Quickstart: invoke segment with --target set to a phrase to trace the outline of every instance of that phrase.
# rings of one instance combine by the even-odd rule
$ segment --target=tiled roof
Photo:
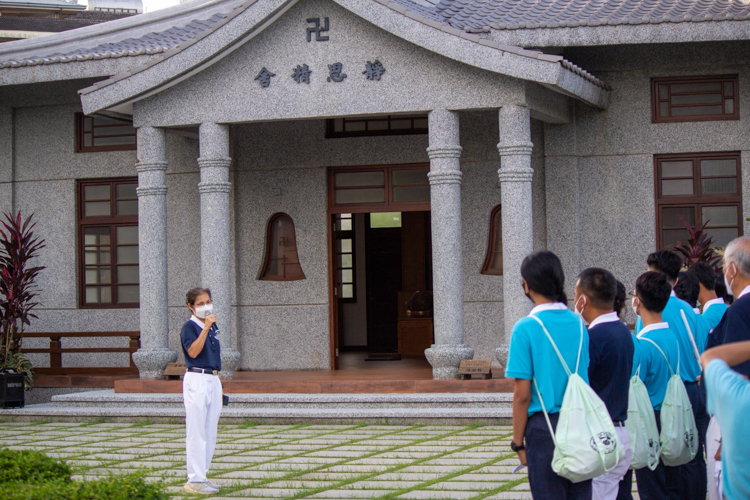
[[[203,33],[226,16],[223,14],[216,14],[207,20],[195,20],[182,27],[173,27],[165,31],[157,33],[150,33],[139,38],[131,38],[114,43],[102,44],[92,48],[85,48],[66,53],[58,53],[42,56],[32,56],[17,60],[9,60],[0,62],[0,69],[18,67],[70,62],[143,55],[158,54],[177,47],[182,43],[193,39]]]
[[[8,30],[23,31],[55,33],[92,25],[128,16],[133,14],[110,14],[109,18],[89,17],[78,17],[76,15],[65,18],[40,18],[28,17],[0,16],[0,30]]]
[[[493,29],[500,30],[615,25],[627,25],[732,20],[745,20],[750,18],[750,4],[741,0],[441,0],[434,9],[442,21],[469,32],[486,32]]]

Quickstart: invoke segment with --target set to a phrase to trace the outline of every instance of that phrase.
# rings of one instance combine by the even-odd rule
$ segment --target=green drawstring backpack
[[[533,381],[555,446],[551,467],[555,473],[575,483],[594,478],[612,470],[625,455],[625,449],[619,441],[612,420],[604,403],[578,373],[584,334],[584,324],[580,321],[581,335],[575,372],[571,372],[554,341],[541,320],[535,316],[531,315],[540,325],[555,351],[568,376],[568,381],[560,411],[556,433],[553,429],[535,377]]]
[[[630,381],[628,411],[628,415],[625,425],[631,445],[633,455],[630,469],[635,470],[647,467],[652,471],[658,466],[660,454],[660,438],[655,416],[645,384],[639,377],[640,365]]]
[[[660,440],[661,444],[661,458],[665,465],[675,467],[689,462],[696,456],[698,449],[698,433],[690,401],[683,382],[679,374],[680,359],[678,350],[678,357],[677,372],[673,371],[663,350],[652,340],[645,337],[639,337],[640,340],[645,340],[653,344],[666,360],[671,374],[660,412],[661,428]]]

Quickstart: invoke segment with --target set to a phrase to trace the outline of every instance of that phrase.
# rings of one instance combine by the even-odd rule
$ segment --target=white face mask
[[[732,289],[732,285],[735,278],[734,278],[730,281],[727,280],[726,274],[724,274],[724,281],[727,291],[728,295],[733,296],[734,296]]]
[[[632,310],[638,317],[637,308],[639,304],[636,304],[637,297],[633,297],[631,302]]]
[[[195,308],[195,315],[199,318],[203,319],[208,315],[212,313],[213,309],[213,305],[211,304],[205,304],[207,305],[200,306]]]
[[[582,313],[583,309],[586,305],[586,301],[583,295],[579,297],[579,300],[574,303],[574,307],[573,312],[579,316],[583,321],[587,327],[589,323],[583,318]],[[578,307],[578,303],[581,302],[581,299],[584,299],[582,305],[583,307],[579,312]]]

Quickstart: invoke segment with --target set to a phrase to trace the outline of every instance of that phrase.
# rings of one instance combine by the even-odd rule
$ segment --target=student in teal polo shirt
[[[745,500],[750,498],[750,437],[747,424],[747,418],[750,413],[750,382],[730,367],[750,360],[750,341],[743,341],[719,346],[708,350],[702,356],[705,371],[704,380],[707,387],[709,411],[718,419],[722,434],[722,446],[721,451],[723,496],[725,500]]]
[[[556,428],[562,402],[568,379],[567,374],[541,325],[530,316],[516,322],[511,334],[506,377],[515,378],[513,409],[513,440],[510,447],[518,453],[520,463],[528,465],[530,489],[533,497],[543,499],[592,499],[591,480],[574,483],[556,474],[551,467],[554,449],[554,442],[548,426],[532,379],[536,380],[553,428]],[[535,305],[530,314],[542,321],[571,371],[575,371],[588,383],[589,339],[581,318],[568,309],[562,266],[557,256],[551,252],[541,250],[526,257],[521,266],[522,284],[526,295]]]
[[[697,346],[703,336],[692,307],[673,293],[662,315],[677,339],[680,351],[680,374],[689,397],[699,435],[699,451],[694,459],[680,467],[681,487],[681,500],[705,500],[707,491],[706,464],[703,455],[704,442],[709,421],[705,403],[705,393],[699,388],[697,380],[702,372],[696,354],[694,344]],[[683,261],[675,252],[660,250],[649,255],[647,259],[648,270],[663,273],[671,286],[675,287]],[[636,334],[638,334],[643,326],[640,320],[636,322]]]
[[[633,309],[642,321],[642,327],[637,337],[637,348],[634,357],[634,369],[639,371],[639,375],[648,389],[649,397],[655,413],[657,427],[661,430],[660,413],[661,407],[667,388],[668,381],[672,373],[670,370],[677,370],[678,360],[678,344],[667,323],[663,321],[662,314],[670,298],[671,287],[663,273],[646,272],[637,279],[632,303]],[[640,498],[644,500],[662,500],[666,499],[681,500],[680,487],[681,483],[679,467],[666,467],[661,461],[653,472],[648,467],[636,470],[636,476]],[[659,349],[667,356],[666,361]]]

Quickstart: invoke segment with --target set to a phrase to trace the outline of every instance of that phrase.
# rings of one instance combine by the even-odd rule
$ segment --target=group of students
[[[706,263],[696,263],[682,273],[683,261],[676,253],[664,250],[650,254],[646,260],[647,271],[637,277],[630,305],[638,317],[634,334],[621,319],[627,298],[626,288],[607,269],[587,268],[577,278],[572,312],[568,307],[562,266],[556,255],[547,251],[532,253],[521,265],[522,286],[527,297],[535,304],[529,315],[516,323],[511,334],[506,377],[515,378],[512,447],[522,464],[527,466],[532,497],[542,499],[632,499],[632,450],[626,423],[633,404],[628,395],[635,376],[644,383],[659,433],[666,415],[674,414],[673,397],[667,394],[670,378],[684,394],[686,412],[691,413],[698,436],[685,432],[685,442],[694,452],[678,466],[668,466],[663,459],[653,466],[634,470],[640,499],[706,500],[750,499],[750,431],[743,419],[750,411],[750,270],[750,237],[739,237],[728,244],[723,258],[723,276]],[[571,371],[584,379],[605,405],[617,436],[612,445],[621,446],[618,463],[593,479],[573,481],[553,471],[556,444],[562,440],[558,424]]]

